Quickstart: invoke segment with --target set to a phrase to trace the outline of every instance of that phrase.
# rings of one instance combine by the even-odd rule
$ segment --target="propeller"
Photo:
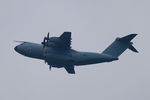
[[[49,33],[48,31],[47,38],[48,40],[49,38]]]
[[[42,43],[41,41],[41,44],[43,44],[43,48],[48,45],[49,35],[49,31],[46,38],[45,36]],[[44,60],[45,64],[49,62],[46,61],[46,56]],[[50,64],[49,69],[50,71],[52,66]]]
[[[50,64],[49,69],[51,72],[51,67],[52,67]]]
[[[43,42],[40,43],[43,44],[43,47],[47,46],[49,38],[49,31],[46,38],[45,36]]]
[[[46,48],[44,47],[48,45],[49,35],[49,31],[46,38],[45,36],[42,43],[41,41],[41,44],[43,44],[43,48]],[[45,56],[45,61],[44,59],[45,65],[47,63],[46,58]],[[49,69],[50,71],[52,66],[50,64]]]

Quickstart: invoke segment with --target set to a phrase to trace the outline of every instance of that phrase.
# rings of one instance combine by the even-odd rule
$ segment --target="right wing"
[[[63,50],[70,50],[71,48],[71,32],[65,32],[59,37],[53,37],[49,38],[48,42],[48,46],[51,47],[58,48],[56,49]]]

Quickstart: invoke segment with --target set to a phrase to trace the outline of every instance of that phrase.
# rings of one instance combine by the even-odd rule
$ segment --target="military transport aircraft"
[[[82,52],[74,50],[71,47],[71,32],[65,32],[59,37],[49,37],[49,33],[48,33],[46,38],[45,36],[43,42],[41,42],[41,44],[32,43],[30,42],[18,41],[16,42],[21,42],[21,44],[15,47],[15,51],[25,56],[29,57],[44,60],[49,66],[50,71],[51,69],[51,67],[61,68],[65,68],[68,73],[71,74],[75,74],[75,72],[74,67],[76,66],[92,64],[107,62],[111,62],[119,59],[117,58],[127,49],[129,49],[133,51],[134,52],[138,52],[133,46],[131,40],[138,34],[131,34],[121,38],[116,38],[116,40],[101,53],[86,52]]]

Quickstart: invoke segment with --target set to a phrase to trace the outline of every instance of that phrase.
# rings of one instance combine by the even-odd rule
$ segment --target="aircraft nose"
[[[21,43],[23,44],[20,44],[15,47],[14,48],[14,49],[16,52],[21,54],[24,55],[28,52],[26,51],[27,49],[26,50],[27,46],[26,47],[25,43]]]
[[[18,47],[17,45],[14,49],[14,50],[18,52]]]
[[[23,51],[22,45],[18,45],[13,49],[17,52],[20,53],[24,52]]]

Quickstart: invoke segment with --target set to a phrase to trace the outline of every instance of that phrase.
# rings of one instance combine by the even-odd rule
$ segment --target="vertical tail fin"
[[[139,52],[131,45],[134,44],[130,41],[138,34],[131,34],[124,37],[120,38],[118,38],[107,48],[101,53],[105,54],[110,55],[114,57],[119,57],[127,48],[135,52]]]

